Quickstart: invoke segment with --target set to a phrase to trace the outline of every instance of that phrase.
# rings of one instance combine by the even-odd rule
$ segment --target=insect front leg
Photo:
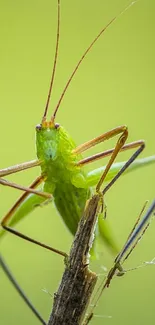
[[[36,185],[33,187],[34,186],[27,187],[11,182],[2,178],[3,177],[12,174],[35,167],[40,165],[40,161],[38,160],[35,160],[31,161],[19,164],[9,167],[5,168],[0,170],[0,183],[1,185],[10,187],[24,191],[24,192],[36,194],[42,197],[50,198],[52,196],[48,193],[42,192],[35,190],[35,186],[36,187],[38,186],[41,179],[42,179],[42,175],[41,177],[37,179]]]
[[[50,246],[40,242],[19,232],[13,229],[12,227],[8,226],[9,221],[11,221],[11,219],[18,208],[24,201],[29,194],[29,192],[25,192],[14,205],[4,217],[1,222],[1,225],[3,229],[13,234],[30,242],[34,243],[38,245],[54,252],[64,257],[67,257],[67,254],[64,252],[56,249]],[[31,184],[30,189],[34,189],[41,184],[44,180],[45,179],[41,176],[40,176]],[[46,198],[46,195],[45,196]]]
[[[99,159],[106,157],[110,155],[110,159],[101,175],[99,180],[96,186],[96,192],[99,192],[102,185],[106,178],[108,173],[114,162],[119,152],[126,150],[135,148],[139,148],[136,152],[127,163],[124,164],[125,168],[121,168],[121,174],[117,170],[114,179],[114,183],[115,181],[116,174],[118,174],[118,178],[131,164],[137,157],[145,147],[145,144],[143,140],[139,140],[125,145],[128,135],[128,131],[126,126],[124,125],[125,126],[120,126],[105,133],[101,135],[96,138],[89,141],[79,146],[73,150],[73,153],[78,154],[83,152],[94,146],[95,146],[100,143],[110,139],[120,134],[121,134],[114,148],[89,157],[81,160],[75,165],[79,165],[78,166],[90,163]],[[110,183],[110,188],[112,185],[110,181]]]
[[[33,167],[39,166],[40,165],[40,161],[37,159],[38,160],[34,160],[22,163],[12,166],[2,169],[0,169],[0,177],[2,177],[12,174],[25,170],[29,169]]]

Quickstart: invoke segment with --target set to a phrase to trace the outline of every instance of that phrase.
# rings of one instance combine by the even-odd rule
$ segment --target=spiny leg
[[[101,192],[103,196],[111,187],[122,174],[124,172],[143,150],[145,147],[145,145],[143,141],[142,140],[137,142],[137,146],[140,146],[136,151],[124,165],[121,169],[115,176],[107,185]],[[106,282],[103,285],[92,309],[85,321],[84,323],[85,325],[89,323],[89,321],[93,316],[93,312],[104,290],[107,286],[109,286],[111,280],[115,274],[117,269],[118,270],[121,272],[122,272],[122,267],[120,263],[120,261],[115,260],[115,264],[114,265],[110,270],[107,276]],[[104,172],[97,186],[99,185],[98,190],[100,193],[100,189],[108,171],[107,169],[107,173]],[[149,210],[148,214],[149,216],[152,212],[152,209],[151,212]],[[119,139],[117,143],[115,148],[117,148],[117,145],[119,143]],[[114,148],[113,152],[113,154],[115,150]],[[154,201],[154,205],[155,207],[155,203]],[[146,228],[147,230],[147,225]],[[102,183],[101,181],[102,179]]]
[[[42,317],[38,312],[31,302],[27,297],[24,292],[21,288],[12,274],[12,273],[8,267],[5,261],[4,260],[0,254],[0,265],[7,276],[8,278],[11,282],[19,294],[25,302],[27,305],[39,320],[43,325],[46,325],[46,323]]]
[[[137,219],[127,238],[127,239],[121,251],[117,256],[115,259],[115,262],[119,260],[119,259],[122,260],[121,265],[127,260],[130,255],[141,239],[148,228],[150,224],[150,220],[149,220],[139,237],[138,237],[133,245],[130,249],[126,256],[125,256],[123,260],[122,259],[125,253],[128,249],[129,248],[128,243],[130,242],[130,238],[132,238],[132,236],[136,228],[137,229],[139,226],[140,220],[145,209],[147,204],[148,204],[148,199],[143,206]],[[122,270],[117,273],[118,277],[119,276],[123,275],[126,271],[122,269]],[[142,228],[141,226],[140,230]]]
[[[101,198],[103,206],[104,204],[104,196],[105,194],[118,179],[127,169],[133,162],[143,150],[145,146],[144,142],[142,140],[141,142],[141,146],[136,151],[130,158],[123,166],[119,171],[105,187],[101,192],[100,187],[99,188],[97,194],[98,192]],[[102,182],[99,181],[101,183],[98,185],[102,186],[102,183],[104,180],[104,176],[105,178],[107,174],[103,173],[103,174],[100,180],[102,180]],[[100,231],[102,232],[102,226]],[[108,170],[107,171],[108,173]]]
[[[91,140],[79,146],[73,150],[73,154],[79,154],[100,143],[110,139],[120,134],[122,134],[121,135],[118,140],[114,149],[112,152],[110,159],[96,187],[96,192],[100,192],[100,188],[108,172],[113,163],[119,152],[125,143],[128,136],[128,131],[126,126],[124,125],[115,128]],[[87,163],[95,160],[94,156],[92,156],[92,159],[90,156]],[[80,164],[81,160],[80,162],[76,165]],[[95,159],[99,159],[98,157]]]
[[[124,258],[121,263],[121,267],[122,265],[128,258],[130,256],[132,252],[140,241],[148,228],[150,224],[151,220],[150,220],[145,227],[142,232],[137,239],[133,245],[130,249],[126,256]],[[126,271],[125,269],[124,271],[123,267],[121,271],[120,269],[119,272],[118,271],[117,276],[121,276],[122,275],[128,271],[131,270],[133,270],[133,268]],[[140,267],[135,267],[134,270],[138,268]]]
[[[97,169],[103,169],[97,177],[95,173],[93,178],[93,171],[91,176],[87,178],[89,186],[95,186],[95,185],[100,178],[100,184],[98,184],[97,193],[99,193],[101,197],[101,202],[104,207],[103,193],[99,192],[102,185],[103,181],[107,181],[107,179],[111,180],[113,181],[107,185],[109,186],[104,189],[104,194],[110,188],[123,172],[125,172],[127,169],[136,158],[144,148],[145,145],[143,140],[139,140],[125,145],[121,147],[122,143],[121,142],[123,137],[123,141],[126,141],[125,140],[123,136],[122,134],[118,141],[115,148],[106,151],[102,153],[97,154],[94,156],[83,159],[78,162],[77,165],[81,165],[93,162],[96,158],[99,159],[112,154],[111,158],[107,166],[104,166]],[[113,163],[113,162],[117,155],[120,151],[132,149],[139,147],[140,147],[127,163],[126,165],[124,161],[120,166],[116,167],[114,173],[112,173]],[[109,245],[115,253],[118,252],[117,246],[113,240],[112,236],[108,234],[110,233],[106,230],[107,225],[103,222],[103,218],[100,214],[98,225],[99,232],[104,241]],[[97,178],[95,184],[94,179],[95,178]],[[118,175],[115,178],[114,175]],[[123,169],[121,169],[122,167],[123,165]],[[94,141],[96,140],[95,138]],[[104,169],[104,174],[103,172]],[[120,171],[119,173],[117,172]]]
[[[19,206],[25,199],[29,194],[27,191],[26,193],[24,193],[14,205],[4,217],[1,222],[1,226],[7,231],[13,234],[30,242],[34,243],[38,245],[54,252],[62,256],[67,257],[67,254],[64,252],[51,247],[52,246],[49,246],[23,234],[15,230],[7,225],[13,214]],[[41,176],[40,176],[31,184],[30,188],[33,189],[40,185],[43,181],[45,179]],[[38,194],[37,192],[36,194]]]
[[[117,142],[115,148],[110,150],[110,152],[108,151],[107,155],[111,154],[111,157],[96,187],[96,192],[99,192],[105,178],[108,172],[119,152],[120,152],[124,145],[128,136],[128,131],[126,126],[120,126],[107,132],[94,139],[91,140],[79,146],[73,150],[73,153],[77,153],[75,154],[81,153],[98,144],[112,138],[121,133],[122,133]],[[144,146],[144,142],[142,140],[135,142],[127,145],[127,147],[123,150],[142,146]],[[89,157],[87,163],[86,161],[87,157],[85,160],[83,160],[76,164],[79,165],[84,162],[85,164],[103,157],[102,156],[101,154],[99,158],[99,156],[95,157],[96,156]],[[104,156],[106,155],[104,151]]]
[[[126,144],[125,150],[138,147],[138,148],[136,151],[124,165],[115,176],[106,186],[103,190],[104,191],[100,192],[100,189],[106,177],[108,172],[114,161],[117,155],[122,148],[127,137],[126,128],[125,130],[118,140],[114,149],[111,150],[112,154],[110,159],[98,183],[96,187],[96,192],[100,194],[102,196],[102,200],[103,202],[103,197],[104,195],[111,187],[116,181],[126,170],[138,156],[143,150],[145,148],[145,144],[143,140],[140,140],[127,145]],[[86,150],[86,148],[90,147],[90,144],[88,142],[86,146],[84,143],[84,147],[83,145],[82,150]],[[95,138],[93,141],[93,145],[96,140]],[[113,131],[113,137],[114,135],[114,129]],[[101,140],[101,137],[98,138]],[[80,149],[81,151],[81,147],[80,145]],[[109,156],[109,152],[108,150],[108,154]],[[118,132],[118,127],[117,130]],[[93,159],[94,161],[94,156]],[[89,161],[90,163],[90,158]]]
[[[121,251],[117,256],[115,259],[113,268],[112,268],[107,277],[104,287],[109,287],[111,281],[114,275],[120,276],[124,275],[127,271],[122,267],[122,264],[126,261],[145,233],[148,228],[150,224],[150,219],[148,222],[148,216],[147,219],[147,223],[144,228],[141,234],[138,236],[138,234],[142,229],[144,227],[139,223],[142,213],[143,209],[144,210],[144,206],[134,225],[123,247]],[[134,243],[134,240],[133,235],[136,228],[136,233],[138,228],[139,229],[138,233],[136,235],[138,237]],[[132,247],[130,249],[126,256],[125,254],[130,246]],[[123,260],[123,258],[124,254],[125,256]],[[144,219],[145,218],[141,219],[144,220]],[[149,216],[150,218],[150,213]],[[129,269],[132,270],[134,269]],[[117,270],[117,274],[116,272]]]
[[[138,140],[138,147],[139,147],[136,151],[129,159],[119,171],[114,177],[105,187],[102,192],[103,196],[106,193],[117,180],[126,170],[134,161],[144,149],[145,148],[145,144],[143,140],[141,140],[141,144],[140,145]],[[103,179],[103,174],[102,176],[102,181],[104,181],[104,179],[106,176],[105,174]]]
[[[144,210],[146,206],[146,202],[141,211],[129,235],[126,242],[123,247],[122,249],[115,259],[114,264],[114,265],[108,274],[106,281],[103,287],[99,296],[100,297],[103,291],[106,287],[109,287],[111,281],[117,270],[119,270],[118,271],[117,275],[120,276],[124,275],[125,271],[121,265],[125,262],[139,242],[145,233],[148,228],[150,224],[150,220],[149,220],[152,214],[155,209],[155,199],[144,216],[140,222],[140,219]],[[129,248],[130,248],[129,252],[125,255]]]
[[[121,169],[115,176],[106,186],[102,192],[103,195],[107,192],[116,181],[125,171],[130,165],[138,156],[144,149],[145,148],[145,144],[143,140],[134,143],[134,148],[139,147],[136,151],[124,165]],[[125,140],[124,135],[122,135],[119,139],[108,163],[96,187],[96,191],[99,192],[102,185],[114,161],[121,149],[123,145]]]
[[[135,229],[139,223],[143,213],[145,209],[147,204],[148,204],[148,199],[144,204],[140,212],[136,221],[129,234],[123,248],[127,245],[126,244],[133,233]]]
[[[107,132],[106,132],[99,136],[80,145],[75,148],[72,152],[78,154],[80,154],[85,151],[89,149],[98,144],[110,139],[122,133],[123,134],[127,137],[128,135],[127,127],[124,125],[115,128]]]
[[[115,148],[112,148],[96,154],[90,156],[80,160],[77,164],[77,166],[82,166],[93,162],[109,156],[112,154]],[[139,146],[139,144],[140,146],[142,142],[141,140],[137,140],[139,141],[135,141],[124,145],[123,146],[120,150],[120,152],[122,152],[126,151],[130,149],[133,149]]]
[[[93,311],[97,304],[103,292],[106,287],[109,287],[111,281],[117,270],[118,270],[118,274],[116,275],[123,275],[124,271],[122,267],[121,262],[123,263],[129,256],[148,228],[149,224],[150,224],[150,220],[149,220],[152,214],[155,210],[155,198],[154,200],[146,213],[140,222],[139,221],[144,210],[145,206],[143,208],[129,236],[125,244],[120,252],[117,256],[115,260],[114,265],[110,270],[107,276],[106,280],[103,285],[98,296],[94,305],[91,311],[90,315],[93,315]],[[125,257],[123,261],[122,260],[123,257],[129,248],[130,246],[131,248],[129,252]],[[138,238],[137,239],[134,245],[133,243],[136,238]],[[141,235],[138,234],[142,231]],[[85,323],[88,324],[88,323],[89,322]]]
[[[111,153],[111,157],[106,167],[104,167],[104,172],[102,171],[103,174],[99,174],[103,176],[101,176],[96,188],[96,192],[99,193],[99,194],[101,198],[102,206],[104,206],[103,194],[109,189],[121,175],[131,164],[145,147],[144,141],[142,140],[137,141],[124,145],[124,143],[126,140],[128,133],[127,134],[127,129],[124,125],[124,127],[119,127],[108,132],[96,138],[85,144],[81,145],[74,150],[77,153],[81,152],[81,151],[89,149],[92,145],[96,145],[97,143],[114,136],[122,132],[122,134],[119,138],[114,149],[111,149],[105,152],[98,154],[94,156],[83,159],[78,162],[77,165],[86,164],[92,162],[95,160],[97,155],[97,159],[100,159],[107,155],[108,157]],[[105,187],[104,192],[104,193],[101,193],[100,189],[112,166],[114,161],[118,154],[121,150],[126,150],[136,148],[140,147],[132,156],[127,163],[122,163],[122,167],[118,173],[119,167],[114,174],[115,176],[111,177],[112,181]],[[118,252],[117,247],[113,241],[112,239],[105,230],[106,225],[102,223],[101,217],[99,220],[99,226],[101,237],[109,244],[110,242],[110,246],[115,249],[115,253]],[[93,175],[91,180],[88,181],[90,186],[92,186],[90,181],[93,181]],[[93,187],[95,184],[94,182]]]
[[[140,215],[138,218],[138,224],[136,220],[136,223],[134,228],[133,226],[133,231],[131,231],[130,235],[127,240],[121,251],[118,255],[115,260],[117,263],[121,261],[125,254],[131,246],[131,248],[129,252],[125,257],[124,260],[126,260],[133,250],[132,247],[134,248],[137,244],[147,229],[150,223],[150,217],[155,210],[155,198],[154,200],[144,216],[140,222],[140,218],[142,213],[140,213]],[[136,245],[134,244],[133,246],[133,242],[134,242],[137,237],[136,244]],[[141,231],[142,231],[141,235],[139,237],[139,235]],[[143,207],[143,209],[142,212],[144,209]],[[143,229],[143,232],[142,230]]]
[[[119,126],[85,143],[81,145],[80,145],[73,150],[73,154],[79,154],[83,152],[100,143],[110,139],[121,133],[122,133],[117,142],[115,148],[99,153],[83,159],[76,163],[78,166],[90,163],[97,160],[108,156],[111,155],[110,159],[96,187],[96,192],[99,192],[102,185],[105,179],[107,174],[119,152],[135,148],[139,148],[124,165],[121,169],[110,182],[106,187],[105,187],[103,195],[110,188],[121,175],[123,173],[145,148],[145,144],[143,140],[139,140],[125,145],[126,140],[128,136],[128,131],[126,126]]]

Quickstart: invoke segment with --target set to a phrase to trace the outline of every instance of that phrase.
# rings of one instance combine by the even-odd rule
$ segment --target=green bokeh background
[[[129,128],[129,141],[145,138],[147,146],[143,156],[155,154],[155,138],[154,134],[155,106],[154,86],[155,82],[155,66],[154,62],[155,52],[154,40],[155,26],[155,4],[153,0],[141,0],[121,16],[108,30],[101,38],[81,66],[74,80],[71,84],[57,116],[57,121],[64,125],[78,144],[88,140],[118,125],[127,124]],[[47,94],[55,45],[57,8],[57,0],[10,1],[6,0],[1,0],[0,11],[0,111],[1,121],[0,125],[1,147],[0,168],[18,163],[35,159],[35,125],[40,122]],[[57,102],[65,83],[73,69],[77,61],[98,31],[127,5],[131,1],[121,0],[94,0],[76,1],[66,0],[61,3],[61,33],[58,66],[50,112]],[[6,236],[1,246],[2,252],[21,285],[45,319],[48,319],[52,303],[50,295],[43,292],[41,288],[45,288],[52,294],[56,291],[63,269],[63,262],[61,258],[49,252],[16,238],[10,234]],[[155,296],[155,266],[150,266],[136,271],[130,272],[123,278],[118,278],[113,281],[109,290],[104,293],[96,310],[96,315],[112,316],[111,319],[95,317],[91,324],[153,324],[155,320],[154,300]],[[110,190],[106,197],[108,208],[108,218],[120,248],[146,199],[151,201],[154,197],[155,180],[155,166],[151,166],[124,177]],[[38,209],[19,225],[18,229],[25,233],[68,252],[71,243],[72,237],[64,226],[53,205]],[[40,324],[35,318],[12,287],[5,275],[0,270],[0,324],[4,325],[25,324]],[[153,258],[155,254],[155,225],[153,221],[151,227],[127,263],[125,267],[133,267]],[[0,200],[0,218],[6,213],[20,193],[12,189],[1,187]],[[39,172],[39,167],[16,175],[12,175],[9,179],[22,184],[29,185]],[[103,274],[102,265],[111,266],[113,260],[103,247],[99,261],[91,265],[93,270]],[[110,141],[104,148],[112,147],[115,141]],[[130,154],[121,154],[120,160],[126,159]],[[102,274],[99,279],[104,279]]]

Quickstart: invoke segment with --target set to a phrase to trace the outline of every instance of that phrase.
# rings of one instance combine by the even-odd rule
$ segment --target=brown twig
[[[89,270],[89,251],[92,244],[97,216],[98,213],[101,207],[101,200],[99,194],[95,194],[88,202],[86,206],[84,214],[80,221],[78,229],[73,243],[71,249],[69,256],[65,262],[66,266],[59,288],[57,292],[54,296],[54,300],[53,309],[48,322],[48,325],[78,325],[82,324],[83,319],[93,291],[97,280],[97,275]]]

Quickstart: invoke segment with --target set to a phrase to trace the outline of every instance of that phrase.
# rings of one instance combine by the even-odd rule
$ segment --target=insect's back
[[[65,223],[73,235],[74,235],[77,229],[78,223],[80,218],[81,218],[85,205],[87,199],[90,191],[84,188],[79,188],[75,187],[72,183],[68,183],[66,184],[61,182],[59,183],[58,183],[54,192],[54,201],[57,208]]]
[[[76,167],[76,162],[81,159],[81,155],[77,155],[73,154],[73,150],[76,146],[72,139],[66,131],[60,126],[54,125],[47,125],[47,123],[45,127],[37,127],[37,152],[38,158],[42,161],[41,165],[42,173],[45,177],[44,191],[49,192],[53,195],[56,207],[64,221],[67,226],[72,233],[75,234],[78,224],[83,212],[87,198],[90,196],[90,191],[87,186],[86,179],[86,175],[84,171],[81,167]]]

